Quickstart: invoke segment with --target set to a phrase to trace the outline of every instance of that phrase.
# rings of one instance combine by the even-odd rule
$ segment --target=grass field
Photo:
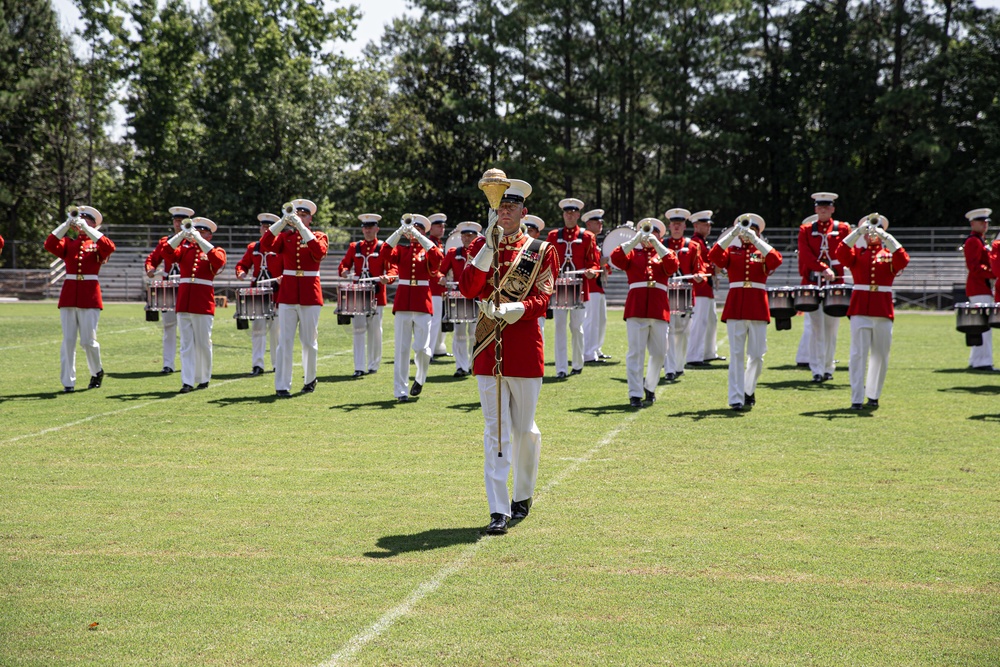
[[[160,376],[160,329],[144,321],[142,305],[112,304],[102,314],[99,337],[107,376],[102,389],[59,394],[59,319],[55,304],[0,304],[0,665],[999,665],[1000,661],[1000,375],[966,373],[967,350],[950,314],[900,313],[880,411],[851,412],[845,361],[833,382],[816,386],[793,363],[799,332],[768,332],[769,351],[752,413],[727,410],[725,365],[687,372],[678,384],[660,386],[657,404],[640,412],[626,408],[624,327],[619,310],[610,313],[607,345],[614,362],[562,382],[545,379],[537,420],[544,437],[536,504],[528,518],[502,538],[479,535],[488,518],[482,478],[482,425],[474,379],[453,380],[453,363],[434,363],[420,400],[398,406],[392,396],[392,317],[387,312],[382,372],[353,382],[349,327],[337,327],[331,307],[321,317],[318,391],[276,403],[272,375],[250,379],[249,336],[221,309],[215,324],[215,373],[209,389],[179,396],[180,375]],[[841,325],[838,358],[848,359],[849,326]],[[78,351],[78,387],[86,387],[88,371]],[[550,365],[554,326],[546,326]]]

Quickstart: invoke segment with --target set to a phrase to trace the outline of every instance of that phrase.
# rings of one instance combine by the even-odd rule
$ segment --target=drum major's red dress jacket
[[[639,245],[626,254],[620,245],[611,252],[611,262],[626,273],[629,285],[623,319],[635,318],[649,318],[670,321],[670,307],[667,289],[667,284],[671,276],[677,271],[679,260],[674,252],[670,251],[661,259],[654,248],[646,248]]]
[[[709,248],[706,239],[698,234],[694,234],[691,240],[699,246],[699,255],[703,263],[703,272],[711,274],[712,268],[708,259],[709,255]],[[714,292],[712,284],[712,276],[710,275],[700,282],[693,282],[693,294],[695,300],[699,297],[714,298]]]
[[[158,242],[155,248],[147,257],[145,261],[145,272],[153,271],[162,262],[164,266],[164,272],[169,275],[174,264],[172,260],[167,257],[164,251],[164,247],[168,246],[169,237],[163,236]]]
[[[991,268],[994,276],[1000,275],[1000,239],[996,239],[992,244],[990,251],[990,258]],[[994,284],[994,301],[1000,302],[1000,280],[996,280]]]
[[[834,280],[825,284],[843,284],[844,268],[836,256],[836,250],[850,231],[850,224],[832,219],[823,224],[818,221],[800,226],[798,238],[798,266],[802,285],[816,285],[819,281],[811,274],[821,272],[827,268],[831,269],[836,276]],[[824,236],[827,241],[827,255],[820,255]]]
[[[542,377],[544,373],[544,343],[537,319],[545,315],[559,268],[557,254],[552,246],[546,246],[537,275],[523,300],[525,311],[519,320],[505,326],[502,333],[503,355],[501,371],[505,377]],[[459,282],[460,292],[468,299],[487,299],[493,296],[492,278],[493,267],[484,272],[476,268],[470,260]],[[498,249],[501,279],[510,269],[510,264],[516,260],[521,247],[533,239],[519,231],[512,235],[504,237]],[[474,360],[473,371],[474,375],[493,375],[495,362],[494,345],[492,341]],[[485,243],[485,238],[478,238],[469,247],[468,257],[474,258]]]
[[[299,233],[294,227],[286,227],[276,236],[268,229],[261,239],[262,248],[266,252],[273,252],[280,257],[282,264],[282,278],[280,291],[276,297],[276,303],[307,306],[323,305],[323,298],[320,280],[320,265],[328,250],[328,237],[322,232],[311,230],[315,238],[304,244]]]
[[[556,250],[558,264],[561,272],[566,265],[566,256],[568,250],[574,270],[600,269],[600,253],[597,248],[596,237],[593,233],[582,229],[578,225],[570,228],[564,227],[552,230],[548,233],[547,240]],[[589,300],[589,281],[583,279],[582,292],[584,301]]]
[[[993,295],[989,281],[996,277],[990,266],[989,252],[985,244],[982,234],[972,232],[967,238],[963,246],[963,251],[968,271],[966,286],[966,297],[970,298],[974,296]]]
[[[338,267],[338,271],[341,276],[346,276],[349,271],[353,277],[362,277],[367,257],[368,276],[375,278],[389,273],[391,249],[385,242],[376,239],[371,242],[363,240],[352,242]],[[387,305],[386,286],[380,282],[374,282],[376,305],[383,306]]]
[[[896,275],[905,268],[909,261],[909,256],[902,247],[892,254],[879,243],[865,247],[849,247],[843,244],[837,250],[838,259],[852,274],[854,281],[848,313],[848,317],[856,315],[894,319],[894,311],[891,287]]]
[[[725,322],[732,319],[770,322],[769,307],[766,286],[767,277],[775,271],[782,262],[782,254],[772,249],[765,257],[752,245],[743,243],[737,239],[730,247],[723,249],[719,244],[713,245],[709,256],[712,262],[728,272],[730,287],[721,319]]]
[[[64,237],[60,239],[51,234],[47,237],[44,246],[47,251],[64,261],[66,272],[58,304],[59,308],[70,307],[103,309],[103,303],[98,276],[100,268],[115,250],[115,244],[106,236],[102,236],[96,243],[80,231],[80,236],[74,239]]]
[[[215,277],[223,268],[227,260],[225,251],[219,247],[214,247],[207,253],[203,252],[199,246],[185,239],[176,250],[168,244],[164,252],[178,265],[180,276],[177,292],[175,311],[179,313],[202,314],[215,314],[214,287],[213,282]]]
[[[388,273],[390,284],[399,280],[393,304],[393,312],[417,312],[433,314],[433,305],[430,287],[431,281],[439,279],[439,269],[443,256],[441,249],[436,245],[425,251],[418,243],[412,241],[407,245],[401,243],[391,250]]]

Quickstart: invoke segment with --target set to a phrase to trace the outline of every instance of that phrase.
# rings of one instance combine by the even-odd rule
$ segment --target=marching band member
[[[802,312],[803,318],[803,324],[800,339],[795,358],[797,368],[812,369],[810,364],[812,343],[812,319],[807,317]],[[802,220],[801,225],[811,225],[818,220],[818,215],[812,214]]]
[[[180,277],[176,302],[176,309],[180,341],[181,373],[182,386],[179,393],[190,393],[194,388],[203,389],[208,387],[212,372],[213,353],[211,336],[215,313],[214,278],[223,268],[227,260],[225,250],[212,245],[210,241],[218,226],[212,221],[203,217],[191,218],[191,226],[170,238],[164,252],[174,262],[178,265]]]
[[[984,239],[989,227],[992,210],[987,208],[969,210],[965,215],[970,224],[971,231],[963,246],[963,252],[968,272],[965,292],[969,304],[988,304],[993,302],[991,283],[996,277],[990,266],[989,255]],[[971,348],[969,362],[970,368],[974,370],[993,370],[991,331],[988,330],[982,334],[983,344]]]
[[[526,235],[531,239],[536,239],[541,236],[541,232],[545,227],[545,222],[539,217],[531,214],[523,216],[522,221]],[[538,320],[540,330],[544,337],[544,330],[546,315],[541,315]]]
[[[163,311],[161,315],[162,321],[162,374],[169,374],[174,372],[177,352],[177,318],[176,311]],[[145,260],[145,269],[147,277],[154,279],[158,265],[163,262],[163,269],[167,280],[176,280],[179,274],[177,268],[171,260],[167,259],[165,252],[169,237],[164,235],[159,241],[157,245]],[[182,206],[174,206],[169,209],[172,219],[174,234],[181,232],[181,223],[185,218],[194,218],[194,209]]]
[[[476,222],[462,222],[457,225],[456,229],[461,235],[462,246],[449,249],[445,255],[440,268],[440,285],[446,285],[449,271],[451,272],[454,282],[459,282],[462,274],[467,265],[469,247],[477,239],[482,227]],[[475,331],[475,322],[454,322],[453,350],[456,366],[454,377],[463,377],[472,374],[472,369],[470,353],[470,341],[474,341]]]
[[[251,287],[259,287],[262,280],[273,289],[272,299],[277,297],[282,270],[281,258],[272,252],[265,252],[262,247],[262,242],[259,240],[248,245],[244,254],[235,267],[235,273],[238,280],[251,280]],[[272,370],[276,368],[279,329],[277,317],[250,320],[250,331],[252,346],[252,377],[264,374],[264,358],[268,340],[270,340],[270,355]],[[270,225],[279,221],[279,216],[269,213],[262,213],[257,216],[262,238]]]
[[[723,233],[710,251],[709,257],[714,264],[728,272],[730,286],[721,320],[726,323],[730,347],[728,381],[730,407],[737,412],[755,406],[755,389],[763,367],[763,358],[766,352],[766,331],[770,319],[767,295],[766,280],[782,263],[782,256],[761,238],[765,225],[763,218],[756,214],[743,214],[737,218],[733,227]]]
[[[382,316],[387,300],[386,292],[391,248],[384,242],[379,241],[377,237],[381,215],[366,213],[358,216],[362,226],[363,240],[351,243],[339,267],[339,275],[344,276],[350,275],[357,279],[374,279],[375,297],[375,313],[369,316],[357,315],[352,317],[353,348],[354,356],[354,378],[376,373],[380,368],[382,352]]]
[[[706,282],[704,274],[705,270],[698,243],[684,236],[687,222],[691,215],[690,211],[682,208],[672,208],[663,215],[669,220],[669,237],[665,245],[677,255],[679,266],[676,270],[677,275],[692,275],[695,277],[683,279],[690,283],[699,283]],[[672,381],[683,375],[688,349],[690,314],[680,311],[671,321],[668,330],[668,342],[664,364],[665,380]],[[692,302],[696,301],[692,287]]]
[[[431,328],[432,354],[433,358],[445,356],[449,356],[445,344],[445,335],[441,326],[443,311],[443,296],[446,289],[439,281],[440,276],[435,276],[431,283],[431,290],[433,309]],[[427,234],[429,239],[444,253],[446,213],[435,213],[428,217],[430,224]]]
[[[393,311],[395,318],[394,394],[399,402],[407,402],[409,396],[419,396],[425,383],[432,352],[431,326],[433,305],[429,283],[436,279],[443,256],[442,250],[424,235],[430,225],[428,218],[422,215],[414,215],[408,218],[404,217],[403,224],[385,241],[391,249],[388,279],[390,283],[399,281],[394,300]],[[413,386],[409,388],[409,352],[411,345],[414,355],[416,374]]]
[[[4,244],[4,240],[2,235],[0,235],[0,253],[1,255],[3,250]]]
[[[719,357],[717,350],[717,311],[714,293],[714,271],[703,280],[692,282],[694,310],[690,318],[689,331],[689,342],[686,363],[693,366],[701,366],[711,361],[717,360],[724,361],[726,357]],[[705,271],[709,272],[714,269],[708,261],[709,247],[707,238],[711,231],[713,210],[704,210],[692,214],[690,218],[693,229],[692,241],[699,246],[699,255]]]
[[[82,206],[71,210],[70,215],[47,237],[44,246],[47,251],[65,262],[65,275],[58,304],[63,335],[60,358],[61,378],[65,393],[74,392],[76,377],[76,341],[78,337],[86,356],[91,377],[88,389],[100,388],[104,375],[99,346],[96,336],[103,303],[98,275],[101,267],[115,250],[115,244],[98,230],[104,217],[97,209],[90,206]],[[71,228],[78,230],[75,238],[65,238]]]
[[[323,298],[320,280],[320,265],[328,250],[328,237],[322,232],[310,230],[317,207],[311,200],[295,199],[290,204],[295,213],[285,210],[281,219],[270,226],[261,239],[263,251],[276,253],[282,261],[282,274],[281,289],[277,296],[279,339],[275,379],[276,396],[283,398],[290,397],[295,333],[298,327],[304,373],[303,393],[313,393],[316,385],[318,352],[318,325],[323,303]]]
[[[850,231],[850,224],[832,219],[838,194],[827,192],[812,193],[817,220],[811,224],[800,225],[798,239],[798,262],[802,285],[824,286],[843,283],[843,267],[836,258],[836,249]],[[828,315],[820,308],[804,315],[810,322],[810,367],[813,375],[812,382],[821,382],[833,379],[836,343],[840,318]]]
[[[989,254],[991,269],[995,277],[1000,275],[1000,238],[995,238],[991,245]],[[994,281],[994,301],[1000,305],[1000,278]]]
[[[578,227],[583,201],[573,198],[567,198],[558,202],[563,214],[564,227],[549,232],[547,242],[555,248],[559,258],[561,274],[565,275],[571,271],[583,270],[583,278],[594,278],[600,270],[599,256],[594,235]],[[566,378],[568,369],[571,375],[582,374],[584,357],[584,338],[583,331],[584,309],[555,309],[554,316],[556,330],[555,337],[555,365],[558,378]],[[567,320],[572,338],[572,370],[569,369],[567,330]],[[584,303],[589,299],[588,281],[584,280],[582,286],[582,295]]]
[[[559,266],[556,254],[548,243],[527,237],[520,229],[521,219],[527,212],[524,203],[532,187],[524,181],[510,179],[510,183],[496,211],[491,211],[485,238],[477,239],[468,250],[474,259],[460,277],[460,290],[465,297],[481,299],[481,313],[477,324],[473,371],[477,378],[484,421],[484,478],[491,520],[486,529],[487,534],[506,534],[509,519],[520,520],[528,515],[532,502],[540,456],[541,434],[534,420],[544,372],[544,344],[536,319],[545,313]],[[500,388],[495,377],[495,337],[497,329],[501,329],[503,354],[500,362],[503,378]],[[492,266],[495,253],[499,253],[501,306],[495,307]],[[507,479],[513,466],[513,504],[507,488]],[[493,232],[498,225],[503,236],[497,249]],[[501,414],[497,414],[499,388],[502,406]],[[502,442],[497,439],[498,424]]]
[[[627,378],[630,407],[641,407],[655,402],[655,392],[666,351],[670,314],[667,283],[680,265],[676,253],[665,246],[660,240],[667,230],[659,219],[647,218],[640,221],[640,229],[633,238],[611,252],[611,262],[627,274],[629,288],[626,300],[624,315],[627,330],[628,348],[626,359]],[[643,379],[643,360],[648,349],[649,357],[645,379]]]
[[[851,330],[849,373],[851,388],[851,409],[862,410],[862,400],[867,397],[867,407],[877,410],[886,375],[892,336],[894,312],[892,286],[895,277],[909,263],[909,256],[896,239],[887,232],[888,221],[884,216],[873,214],[861,219],[855,229],[846,236],[837,250],[837,259],[852,272],[854,283],[848,313]],[[868,367],[866,380],[865,363]]]
[[[594,209],[583,214],[581,218],[587,230],[594,235],[599,258],[599,271],[593,279],[587,278],[589,298],[585,304],[583,325],[584,333],[584,363],[601,362],[611,357],[603,353],[602,347],[606,336],[607,315],[605,291],[606,276],[611,272],[609,258],[601,256],[601,250],[604,209]]]

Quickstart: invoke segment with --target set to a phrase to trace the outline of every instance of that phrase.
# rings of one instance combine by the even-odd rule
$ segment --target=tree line
[[[255,225],[255,216],[293,197],[306,196],[319,203],[318,226],[351,226],[359,212],[379,212],[392,224],[405,212],[445,211],[452,221],[484,218],[485,199],[475,186],[484,169],[495,165],[535,186],[527,207],[551,223],[559,220],[557,201],[569,195],[606,210],[609,224],[662,214],[668,207],[712,208],[723,223],[742,211],[760,212],[772,226],[792,226],[811,211],[811,191],[840,192],[838,217],[851,220],[876,209],[901,226],[959,225],[966,209],[986,205],[1000,184],[1000,15],[962,0],[413,0],[414,16],[395,19],[359,59],[345,58],[333,45],[352,36],[360,9],[316,0],[209,0],[198,10],[182,0],[79,0],[80,29],[63,34],[49,0],[0,0],[5,29],[0,34],[0,230],[6,238],[25,241],[18,264],[46,261],[39,245],[70,203],[93,203],[115,224],[167,224],[167,207],[185,203],[223,225]],[[113,100],[126,111],[123,137],[111,128]]]

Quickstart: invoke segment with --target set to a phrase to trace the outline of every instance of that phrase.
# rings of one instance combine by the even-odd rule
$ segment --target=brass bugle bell
[[[751,222],[751,218],[746,215],[741,215],[738,220],[737,223],[739,226],[745,229],[749,229]]]
[[[294,215],[295,211],[294,207],[291,202],[286,202],[282,207],[283,213],[287,216]]]
[[[78,218],[80,214],[80,207],[73,205],[75,206],[70,206],[67,210],[68,217],[73,218]]]
[[[181,229],[185,231],[189,231],[193,230],[193,220],[190,218],[185,218],[181,223]]]
[[[403,225],[407,225],[412,224],[413,217],[413,213],[406,213],[401,217],[400,224]]]
[[[645,222],[640,226],[640,231],[647,233],[651,233],[653,229],[653,226],[651,222]]]

